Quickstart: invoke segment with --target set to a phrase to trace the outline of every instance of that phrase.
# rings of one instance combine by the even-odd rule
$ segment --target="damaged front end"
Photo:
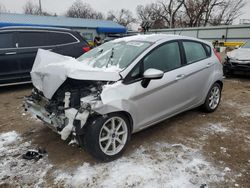
[[[62,139],[65,140],[71,136],[73,143],[80,143],[76,136],[84,134],[84,127],[87,121],[90,116],[98,115],[98,113],[94,110],[102,105],[102,103],[100,95],[101,94],[103,85],[108,83],[104,81],[97,81],[77,80],[68,78],[60,87],[55,93],[51,99],[47,99],[42,92],[35,88],[33,89],[32,94],[28,97],[26,97],[25,104],[25,109],[36,115],[36,117],[44,122],[51,128],[56,132],[60,134]]]

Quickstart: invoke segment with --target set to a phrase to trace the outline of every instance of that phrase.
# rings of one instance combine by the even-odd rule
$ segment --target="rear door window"
[[[187,63],[188,64],[190,64],[201,60],[207,58],[207,54],[206,51],[201,43],[197,42],[189,41],[184,41],[183,44],[184,49],[186,57]]]
[[[48,36],[50,43],[50,45],[56,45],[67,44],[77,42],[77,39],[70,34],[68,33],[51,32],[50,32],[48,32]]]
[[[14,41],[14,34],[11,32],[3,32],[5,33],[0,33],[0,49],[11,48],[15,48]]]
[[[19,47],[37,47],[48,46],[48,40],[46,32],[36,32],[31,31],[27,32],[19,32],[18,37],[18,41]]]

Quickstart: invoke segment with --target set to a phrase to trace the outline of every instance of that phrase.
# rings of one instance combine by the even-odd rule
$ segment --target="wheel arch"
[[[133,119],[130,113],[126,111],[116,111],[114,112],[108,113],[107,115],[115,113],[120,113],[126,116],[129,122],[129,123],[130,128],[129,126],[131,133],[133,133],[133,126],[134,128],[133,123]]]
[[[223,88],[223,82],[220,80],[218,80],[214,83],[218,83],[220,86],[222,90]]]

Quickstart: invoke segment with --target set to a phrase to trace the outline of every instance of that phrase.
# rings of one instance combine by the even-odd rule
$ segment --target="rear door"
[[[48,39],[47,32],[45,31],[19,31],[18,34],[18,57],[20,60],[20,67],[23,74],[23,78],[29,80],[30,78],[30,72],[32,68],[37,52],[39,48],[46,49],[50,49],[53,47],[48,46]]]
[[[191,102],[188,105],[192,106],[199,105],[202,101],[210,84],[211,80],[210,80],[213,69],[214,62],[211,59],[211,47],[203,43],[195,41],[189,40],[186,40],[182,41],[183,46],[183,50],[185,54],[186,60],[186,65],[182,68],[184,68],[183,73],[185,75],[183,79],[183,82],[186,87],[185,91],[188,98],[187,100]]]
[[[20,69],[19,60],[17,55],[16,40],[15,36],[15,32],[11,31],[3,31],[5,32],[0,32],[0,84],[5,84],[15,82],[17,82],[20,77]]]

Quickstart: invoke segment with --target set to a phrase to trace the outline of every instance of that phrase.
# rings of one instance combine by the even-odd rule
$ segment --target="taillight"
[[[91,48],[89,47],[84,47],[82,48],[83,52],[87,52],[91,50]]]
[[[222,63],[222,59],[220,55],[216,50],[217,49],[213,49],[215,54],[219,61],[220,62]]]

